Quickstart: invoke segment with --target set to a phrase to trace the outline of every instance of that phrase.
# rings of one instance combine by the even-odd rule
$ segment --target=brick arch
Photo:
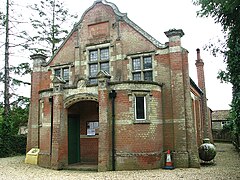
[[[81,94],[78,94],[72,95],[68,97],[64,100],[64,108],[68,108],[72,105],[78,102],[83,101],[93,101],[98,102],[98,96],[93,94],[85,93]]]

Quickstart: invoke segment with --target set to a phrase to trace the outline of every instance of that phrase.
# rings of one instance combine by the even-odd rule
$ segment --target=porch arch
[[[98,96],[94,94],[88,93],[80,93],[82,94],[78,94],[72,95],[68,97],[64,100],[64,108],[68,108],[72,105],[78,102],[83,101],[93,101],[98,102]]]

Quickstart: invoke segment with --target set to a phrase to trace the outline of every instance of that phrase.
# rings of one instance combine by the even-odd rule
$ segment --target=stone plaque
[[[88,27],[88,32],[89,38],[93,38],[100,37],[109,36],[109,23],[107,22],[103,22],[101,23],[90,25]]]

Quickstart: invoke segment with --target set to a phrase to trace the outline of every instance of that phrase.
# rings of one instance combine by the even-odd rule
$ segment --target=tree
[[[72,15],[69,15],[68,10],[64,10],[63,2],[62,4],[56,0],[50,0],[42,1],[38,4],[34,4],[34,6],[28,6],[16,4],[11,0],[6,0],[6,12],[3,13],[0,6],[0,27],[1,31],[0,33],[1,39],[5,39],[4,42],[0,40],[0,52],[4,46],[5,47],[4,51],[5,59],[4,69],[0,69],[0,83],[4,84],[3,92],[4,96],[3,110],[4,108],[3,117],[2,130],[7,133],[9,133],[16,123],[13,121],[18,121],[17,117],[11,118],[17,110],[26,108],[26,111],[21,111],[27,113],[28,109],[27,109],[29,101],[27,97],[15,93],[19,86],[26,85],[30,85],[29,81],[25,81],[20,77],[30,74],[31,70],[29,62],[23,62],[19,64],[15,63],[23,61],[22,54],[27,54],[28,57],[32,49],[35,52],[41,52],[42,49],[49,51],[49,55],[55,51],[59,45],[64,39],[68,31],[64,29],[64,25],[67,21],[69,17],[77,17]],[[31,21],[33,29],[31,29],[31,26],[26,26],[29,21],[29,16],[21,14],[21,12],[29,11],[29,7],[38,14],[33,15]],[[26,103],[23,106],[22,102]],[[22,113],[16,113],[19,115]]]
[[[63,3],[57,0],[44,0],[46,1],[41,1],[39,2],[41,3],[30,6],[32,10],[33,10],[35,15],[32,16],[35,18],[30,18],[33,27],[36,31],[35,36],[32,37],[33,41],[37,44],[35,47],[31,48],[35,53],[43,53],[52,56],[63,41],[68,33],[68,30],[63,28],[69,22],[68,19],[71,18],[78,18],[76,17],[78,16],[69,14],[68,10],[65,8]],[[70,20],[71,23],[74,20]]]
[[[213,51],[219,52],[219,49],[223,49],[221,51],[225,57],[225,61],[227,65],[226,71],[221,71],[219,74],[219,78],[224,81],[231,83],[233,87],[232,90],[232,95],[233,95],[232,99],[230,116],[234,122],[236,128],[236,132],[240,133],[240,70],[239,72],[240,66],[240,8],[240,1],[238,0],[193,0],[195,5],[200,5],[202,10],[198,11],[198,16],[203,16],[207,17],[210,16],[214,18],[215,22],[222,24],[223,30],[226,34],[226,42],[222,47],[212,48]]]
[[[14,47],[14,52],[18,51],[19,47],[26,48],[25,43],[30,41],[29,40],[25,31],[20,32],[16,30],[16,26],[24,22],[18,18],[22,15],[16,16],[16,11],[12,8],[13,2],[9,3],[9,0],[6,0],[6,12],[5,14],[1,12],[0,14],[1,26],[0,26],[3,31],[5,35],[5,42],[3,43],[5,48],[4,51],[4,69],[1,69],[0,74],[0,82],[4,82],[4,88],[3,92],[4,96],[4,101],[3,108],[4,110],[2,114],[3,118],[1,129],[3,134],[8,135],[11,131],[11,98],[14,98],[13,102],[19,100],[19,95],[13,91],[15,90],[14,85],[28,84],[29,85],[30,83],[17,79],[12,76],[11,72],[19,76],[21,76],[30,72],[29,63],[21,63],[15,66],[9,64],[10,56],[14,53],[10,53],[10,49]],[[15,16],[10,16],[13,11]],[[13,43],[10,42],[10,36],[11,38]],[[26,97],[21,99],[27,100]]]

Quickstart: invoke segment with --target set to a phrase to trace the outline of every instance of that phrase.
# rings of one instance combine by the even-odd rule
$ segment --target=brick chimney
[[[197,53],[197,59],[195,64],[197,69],[198,83],[199,88],[205,93],[206,90],[205,85],[204,69],[204,63],[202,59],[201,58],[200,53],[200,49],[196,49]]]
[[[197,69],[198,83],[199,88],[202,90],[203,94],[201,98],[202,102],[202,111],[203,129],[203,138],[210,138],[210,139],[213,143],[213,140],[211,130],[211,119],[209,117],[209,112],[207,104],[206,89],[205,84],[204,67],[204,63],[202,59],[201,58],[200,53],[200,49],[196,49],[197,53],[197,59],[195,64]]]

